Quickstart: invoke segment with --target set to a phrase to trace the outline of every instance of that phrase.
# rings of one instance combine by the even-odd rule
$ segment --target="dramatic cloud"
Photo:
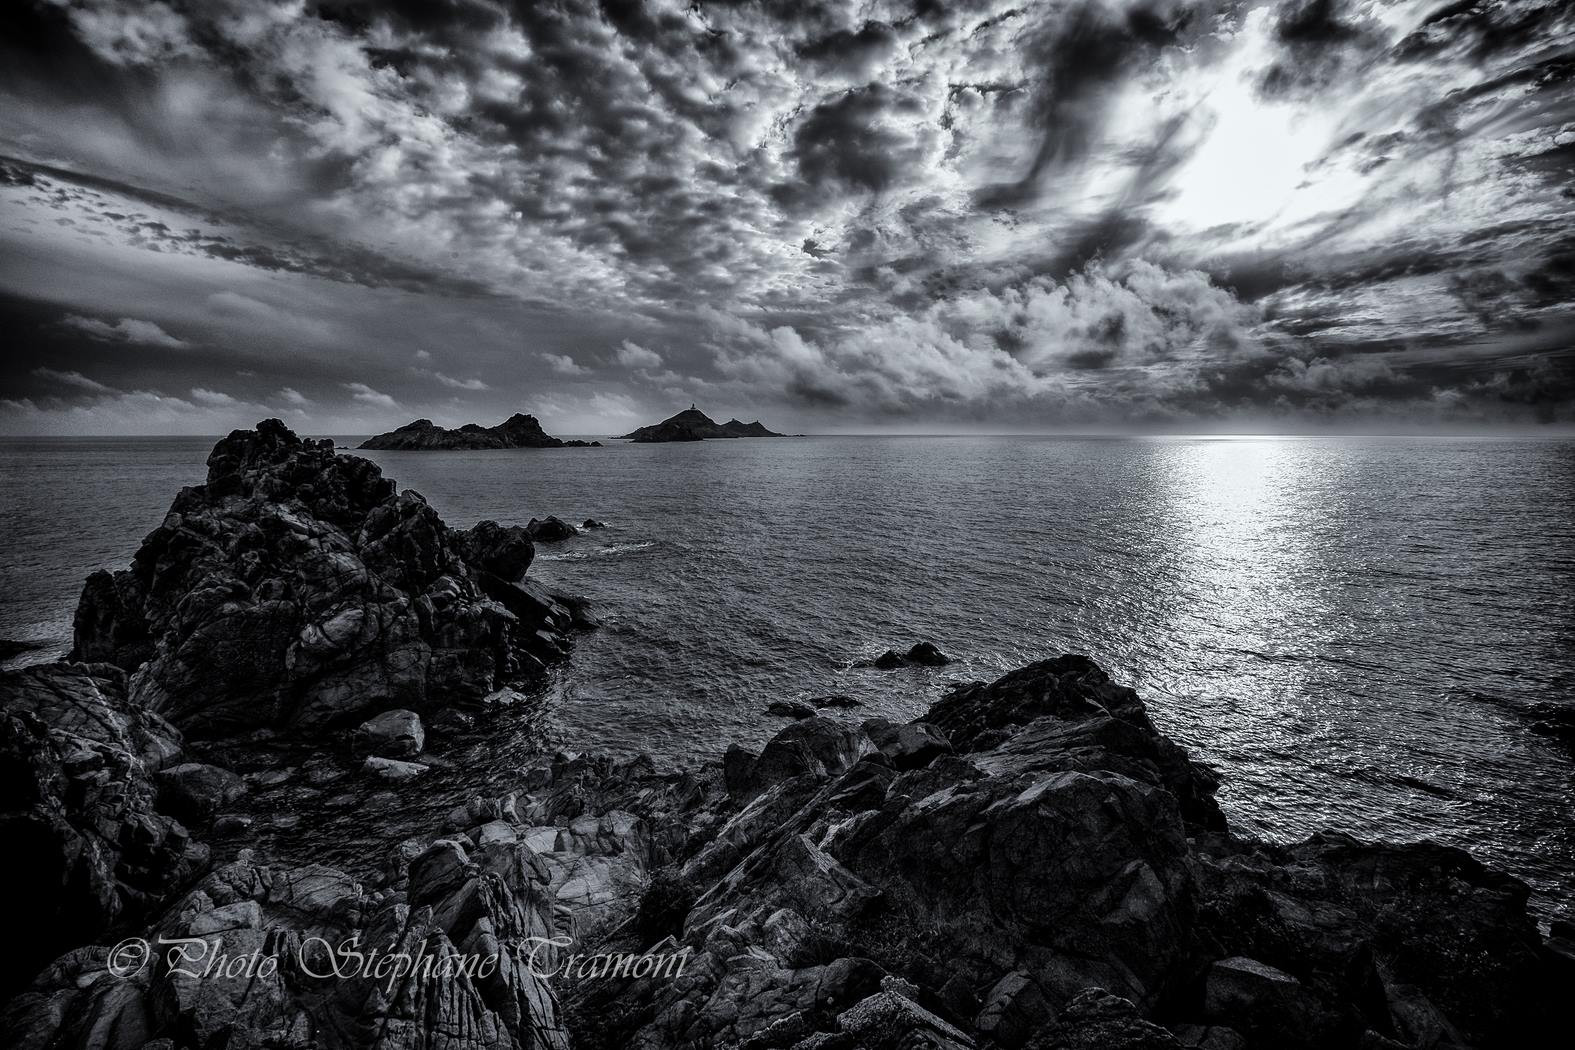
[[[60,323],[64,327],[69,328],[95,339],[107,342],[124,342],[172,348],[186,347],[185,342],[170,335],[154,323],[130,318],[122,318],[112,323],[94,318],[68,314]]]
[[[483,381],[477,378],[468,378],[464,379],[451,377],[442,373],[432,373],[432,378],[444,386],[454,389],[470,391],[481,391],[489,389],[488,385]]]
[[[200,404],[212,406],[234,406],[240,403],[237,399],[230,395],[219,391],[210,390],[198,387],[192,389],[190,393],[192,400]]]
[[[365,384],[357,382],[342,384],[355,401],[381,408],[392,410],[399,408],[398,402],[391,396],[373,389]]]
[[[205,420],[273,405],[335,430],[384,429],[415,413],[450,423],[534,410],[546,423],[608,433],[697,399],[721,414],[767,415],[787,427],[1337,425],[1571,422],[1574,309],[1575,9],[1554,0],[993,0],[957,5],[901,0],[370,3],[365,0],[24,0],[0,14],[0,318],[20,349],[0,365],[0,428],[83,422],[81,398],[109,397],[60,376],[160,399],[147,425],[184,405]],[[121,419],[107,404],[94,429]]]
[[[570,356],[563,354],[543,353],[542,358],[554,372],[562,375],[575,376],[588,374],[588,370],[579,365]]]
[[[110,388],[75,371],[59,371],[43,367],[33,369],[33,374],[37,377],[80,390],[100,394],[112,392]]]
[[[628,340],[624,340],[615,353],[617,363],[630,369],[653,369],[661,367],[663,363],[661,355]]]

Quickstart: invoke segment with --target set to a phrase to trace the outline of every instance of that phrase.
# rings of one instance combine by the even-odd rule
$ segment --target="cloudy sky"
[[[352,434],[384,430],[420,415],[450,424],[531,411],[558,434],[618,432],[689,405],[794,430],[1223,430],[1569,425],[1575,408],[1575,5],[1534,0],[1225,2],[1066,0],[808,2],[403,0],[388,3],[287,0],[17,0],[0,17],[0,433],[215,433],[274,414],[307,431]]]

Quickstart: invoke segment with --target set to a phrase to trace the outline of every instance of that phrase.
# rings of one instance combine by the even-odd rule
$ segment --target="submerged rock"
[[[4,662],[26,653],[40,650],[46,647],[45,643],[27,640],[0,639],[0,662]]]
[[[811,698],[808,702],[817,708],[850,708],[863,706],[862,702],[850,695],[837,693]]]
[[[805,702],[793,700],[777,700],[768,704],[766,710],[767,714],[780,717],[786,717],[798,719],[815,717],[817,708]]]
[[[942,653],[932,642],[918,642],[905,653],[890,649],[866,664],[877,669],[888,670],[909,666],[939,667],[951,663],[951,658]]]
[[[526,527],[532,539],[538,542],[557,542],[578,534],[578,530],[573,525],[563,521],[555,516],[549,516],[544,519],[531,519]]]

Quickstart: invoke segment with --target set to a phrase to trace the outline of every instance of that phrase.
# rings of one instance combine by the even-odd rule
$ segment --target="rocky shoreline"
[[[485,755],[493,724],[533,719],[531,696],[592,620],[582,600],[549,594],[530,578],[531,531],[489,523],[452,531],[414,492],[399,493],[374,465],[266,422],[216,445],[205,485],[183,491],[125,571],[88,579],[70,659],[0,674],[0,766],[8,786],[2,813],[29,935],[8,956],[0,990],[6,1045],[31,1047],[794,1048],[851,1048],[1514,1047],[1541,1045],[1563,1025],[1575,956],[1566,928],[1545,939],[1526,912],[1527,887],[1446,846],[1370,844],[1333,832],[1279,847],[1232,833],[1214,800],[1217,779],[1153,726],[1140,699],[1083,656],[1065,655],[952,690],[913,723],[805,712],[756,753],[735,746],[699,770],[659,771],[647,759],[541,752],[494,764],[496,776],[436,814],[423,796]],[[118,941],[199,937],[215,957],[276,959],[270,971],[193,973],[162,955],[132,968]],[[264,828],[324,822],[323,844],[355,822],[367,827],[364,864],[336,864],[328,851],[278,856]],[[438,961],[415,974],[327,973],[324,952],[352,940],[362,950]],[[585,968],[585,957],[683,961],[682,967]]]

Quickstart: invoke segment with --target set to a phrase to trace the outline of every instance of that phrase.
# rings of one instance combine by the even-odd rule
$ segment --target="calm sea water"
[[[452,525],[546,515],[610,520],[613,528],[540,549],[535,574],[595,599],[607,628],[585,639],[555,689],[556,736],[566,747],[645,750],[670,763],[713,757],[730,740],[758,746],[783,724],[761,713],[770,700],[844,691],[864,700],[864,713],[915,716],[951,681],[982,678],[1061,651],[1085,651],[1143,694],[1160,726],[1224,773],[1222,802],[1238,827],[1281,839],[1332,826],[1373,838],[1449,841],[1532,882],[1542,914],[1575,914],[1575,764],[1568,746],[1536,728],[1575,702],[1575,442],[1429,439],[1134,439],[849,437],[462,453],[367,452],[396,480],[426,496]],[[79,440],[0,442],[0,635],[65,647],[79,584],[90,569],[122,566],[181,485],[200,481],[210,440]],[[861,658],[928,638],[959,660],[945,669],[880,672],[853,666]]]

